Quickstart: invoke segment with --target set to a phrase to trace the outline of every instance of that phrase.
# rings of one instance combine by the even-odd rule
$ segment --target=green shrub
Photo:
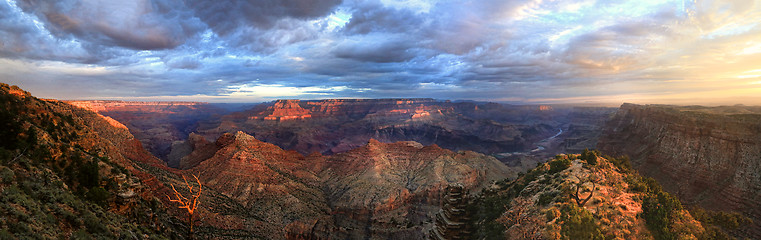
[[[646,193],[660,192],[662,189],[655,179],[632,174],[633,175],[628,175],[625,179],[629,186],[629,191],[633,192]]]
[[[678,236],[673,232],[672,225],[673,220],[677,217],[678,212],[682,210],[683,208],[679,200],[675,197],[666,192],[660,191],[647,193],[643,198],[642,203],[642,211],[641,216],[645,219],[647,227],[653,234],[656,239],[674,239]]]
[[[603,239],[603,235],[592,214],[584,208],[579,207],[575,204],[570,203],[568,204],[564,204],[560,210],[561,232],[563,239]]]
[[[544,192],[541,194],[540,195],[537,201],[538,205],[544,206],[550,203],[554,200],[558,193],[559,192],[553,191],[549,191],[551,192]]]
[[[1,229],[0,232],[0,240],[12,240],[17,238],[6,229]]]
[[[728,232],[734,231],[741,227],[746,226],[752,223],[752,220],[736,212],[708,211],[698,207],[690,208],[690,212],[696,220],[700,221],[706,230],[700,238],[703,239],[733,239],[729,236]]]
[[[99,167],[97,161],[88,161],[81,166],[79,170],[78,178],[79,182],[83,187],[87,188],[91,188],[99,185],[100,178],[99,173]]]
[[[561,158],[557,158],[549,162],[550,170],[547,172],[550,174],[554,174],[562,171],[566,169],[571,166],[571,162],[569,159]]]
[[[101,187],[92,187],[88,192],[86,195],[87,199],[101,206],[105,206],[109,197],[110,197],[110,193],[103,188]]]
[[[83,222],[88,232],[95,234],[108,234],[108,228],[103,224],[101,220],[91,213],[87,212],[83,218]]]
[[[622,172],[629,172],[632,168],[630,160],[628,156],[621,156],[616,158],[608,156],[604,157],[609,160],[612,163]]]
[[[93,236],[92,236],[82,229],[79,230],[73,233],[70,239],[75,240],[87,240],[94,239]]]
[[[13,181],[15,176],[14,171],[9,168],[4,166],[0,166],[0,183],[4,183],[7,184],[12,182]]]
[[[582,159],[588,163],[589,164],[594,166],[597,165],[597,157],[599,156],[599,152],[597,151],[591,151],[588,149],[584,149],[580,157]]]

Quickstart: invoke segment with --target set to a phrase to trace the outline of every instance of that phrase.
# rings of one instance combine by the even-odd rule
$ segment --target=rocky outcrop
[[[612,155],[627,155],[631,157],[632,163],[642,174],[657,179],[667,191],[677,195],[687,203],[699,205],[708,209],[741,212],[754,220],[754,226],[736,233],[740,237],[761,238],[761,192],[761,140],[758,136],[761,132],[761,115],[757,108],[740,106],[714,108],[624,104],[607,125],[597,147],[605,153]]]
[[[351,229],[345,233],[351,238],[369,236],[376,238],[410,238],[421,239],[433,223],[435,213],[440,203],[442,190],[451,183],[461,183],[466,190],[483,188],[493,181],[510,177],[514,177],[516,173],[494,158],[473,152],[453,152],[434,145],[426,146],[413,142],[382,143],[371,139],[365,146],[329,157],[321,174],[326,181],[324,188],[334,216],[338,225]]]
[[[450,239],[472,239],[472,231],[469,225],[470,221],[470,215],[467,210],[468,199],[467,194],[461,185],[455,184],[450,184],[446,189],[445,195],[441,202],[441,209],[436,215],[435,227],[429,232],[429,239],[441,240]]]
[[[242,132],[225,134],[216,141],[219,151],[188,171],[198,176],[204,184],[240,205],[243,212],[232,213],[216,212],[224,208],[209,206],[210,216],[228,215],[232,218],[240,219],[238,224],[248,222],[248,224],[228,226],[224,224],[223,218],[219,220],[218,228],[236,228],[281,237],[267,237],[271,238],[279,238],[287,235],[287,228],[295,231],[319,222],[330,222],[327,213],[329,209],[321,189],[321,181],[312,170],[319,159],[309,158],[292,151],[285,151],[274,145],[262,142]]]
[[[301,100],[277,100],[273,105],[269,107],[264,111],[259,113],[255,116],[249,117],[251,119],[259,119],[277,121],[284,121],[297,119],[301,119],[312,118],[311,111],[302,108],[299,104]]]

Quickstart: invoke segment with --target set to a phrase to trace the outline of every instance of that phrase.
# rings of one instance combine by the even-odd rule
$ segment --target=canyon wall
[[[708,209],[740,212],[754,220],[753,225],[734,233],[738,236],[761,239],[761,168],[761,115],[757,108],[740,106],[714,108],[624,104],[606,126],[597,146],[604,153],[611,155],[628,155],[631,159],[632,165],[644,175],[652,177],[659,181],[667,191],[677,195],[687,204],[695,204]]]

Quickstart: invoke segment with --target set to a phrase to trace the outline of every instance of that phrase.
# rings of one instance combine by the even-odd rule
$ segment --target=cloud
[[[401,62],[409,60],[419,55],[419,53],[413,49],[414,44],[410,39],[406,39],[402,37],[398,38],[396,36],[382,35],[380,36],[373,36],[359,37],[361,40],[352,39],[348,39],[338,44],[333,51],[334,56],[341,58],[346,58],[364,62],[388,63],[389,62]],[[375,40],[367,40],[367,38]]]
[[[209,26],[211,30],[234,46],[240,46],[255,53],[262,52],[268,54],[272,53],[279,47],[297,42],[315,38],[318,27],[309,21],[330,15],[336,6],[340,4],[342,0],[263,0],[259,1],[229,0],[213,1],[193,0],[188,2],[189,7],[193,9],[196,16]]]
[[[291,91],[306,98],[345,97],[426,97],[485,100],[549,101],[614,98],[620,96],[654,99],[658,96],[678,93],[680,98],[692,93],[709,92],[712,84],[727,82],[725,92],[747,92],[731,90],[757,82],[754,71],[761,60],[761,6],[753,1],[683,1],[679,0],[603,1],[586,0],[556,1],[527,0],[521,1],[484,0],[473,1],[329,0],[262,0],[258,1],[144,0],[117,2],[97,0],[20,0],[0,2],[0,60],[10,65],[3,66],[0,80],[44,93],[43,97],[67,98],[117,96],[121,98],[161,99],[197,97],[216,100],[229,99],[234,86],[283,93]],[[255,92],[240,93],[233,97],[260,100],[266,95]]]
[[[54,35],[61,38],[71,35],[81,41],[90,42],[100,45],[117,46],[139,50],[171,49],[185,42],[185,40],[199,32],[203,27],[198,19],[192,16],[192,12],[185,8],[183,2],[178,0],[157,0],[117,1],[119,2],[101,0],[83,1],[70,0],[60,1],[30,0],[22,0],[17,3],[26,12],[34,15],[43,22],[48,30]]]

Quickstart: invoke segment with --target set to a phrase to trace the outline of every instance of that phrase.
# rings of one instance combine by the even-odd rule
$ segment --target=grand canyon
[[[497,1],[389,0],[125,0],[0,0],[0,239],[447,239],[599,240],[604,239],[702,240],[761,239],[761,21],[760,0],[660,0],[656,1],[522,0]]]
[[[62,101],[36,98],[15,86],[3,85],[3,103],[6,108],[3,155],[3,185],[7,233],[46,238],[82,234],[110,238],[140,231],[147,236],[228,239],[251,238],[298,239],[404,239],[451,238],[467,233],[471,237],[549,238],[566,236],[567,214],[584,214],[585,209],[592,209],[591,226],[602,236],[631,239],[643,238],[729,236],[753,238],[758,237],[758,189],[756,140],[758,107],[734,106],[710,108],[623,104],[620,108],[587,106],[511,105],[491,103],[438,101],[431,99],[378,99],[280,100],[258,104],[230,106],[193,102]],[[189,177],[199,178],[195,184],[202,188],[192,234],[181,210],[168,197],[184,185]],[[653,194],[677,201],[665,231],[650,225],[648,201]],[[471,230],[452,229],[450,208],[452,186],[457,186],[462,203],[457,209],[469,215],[460,221]],[[43,230],[52,220],[64,231],[24,232],[24,225]],[[76,202],[58,203],[41,195],[53,191]],[[87,165],[97,171],[95,183],[83,176]],[[711,221],[729,218],[737,224],[728,227]],[[98,216],[83,220],[67,219],[67,214]],[[556,219],[543,220],[545,213],[557,213]]]

